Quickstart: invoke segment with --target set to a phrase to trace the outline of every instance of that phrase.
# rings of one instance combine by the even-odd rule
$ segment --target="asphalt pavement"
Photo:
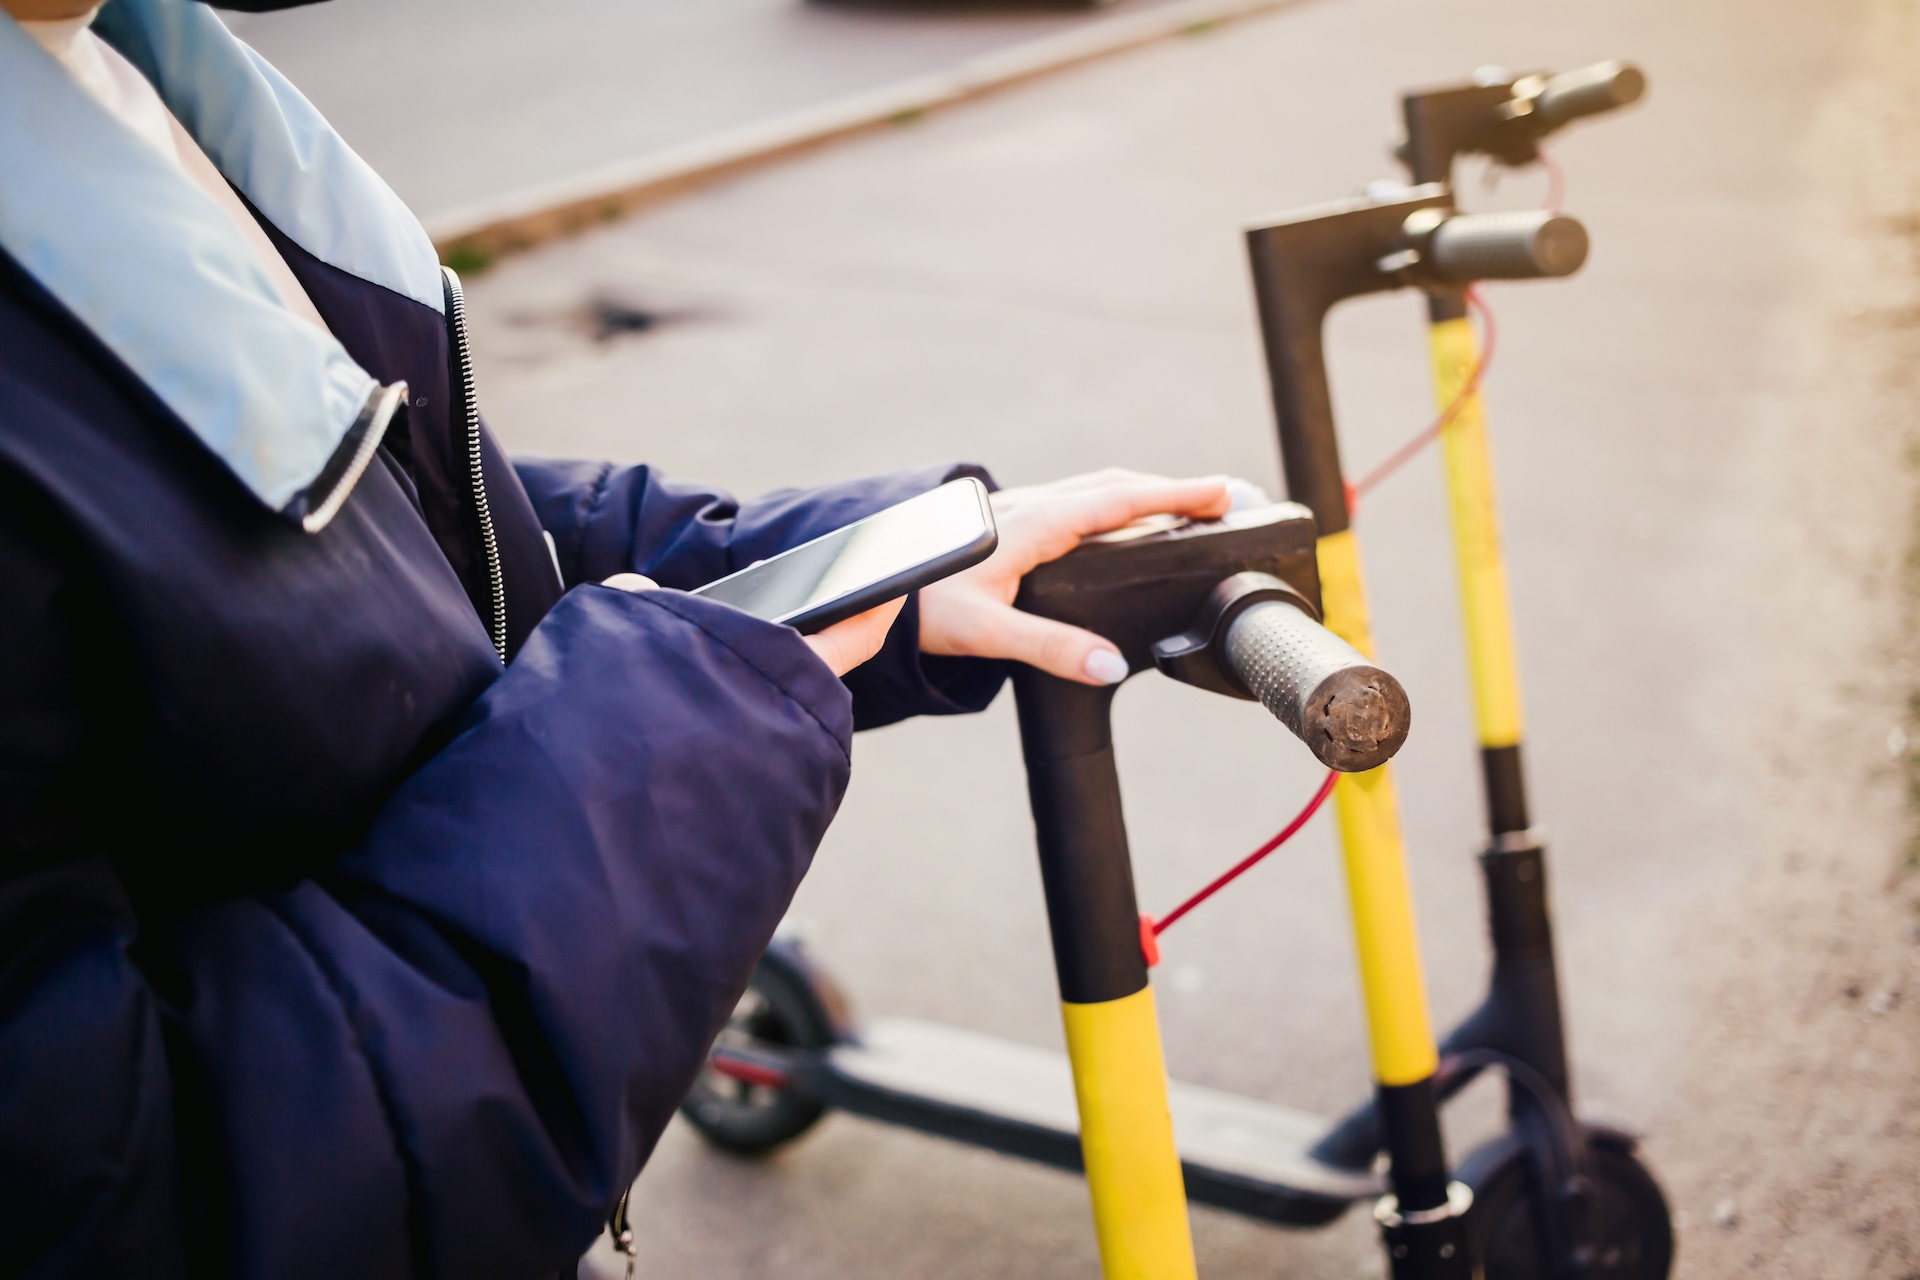
[[[1017,485],[1107,464],[1280,483],[1239,228],[1255,216],[1341,197],[1384,175],[1400,88],[1462,78],[1482,63],[1563,68],[1621,55],[1641,61],[1653,85],[1644,107],[1570,132],[1554,149],[1595,249],[1578,279],[1492,288],[1501,341],[1487,390],[1511,560],[1535,809],[1548,828],[1576,1084],[1583,1110],[1638,1127],[1681,1215],[1682,1275],[1908,1275],[1918,1264],[1911,1082],[1920,1024],[1901,802],[1912,663],[1903,639],[1910,506],[1912,278],[1911,91],[1915,20],[1906,0],[1563,0],[1320,0],[1082,69],[758,174],[500,266],[471,287],[481,399],[496,429],[519,450],[639,459],[746,491],[962,457]],[[858,741],[854,785],[795,910],[862,1012],[933,1018],[1047,1047],[1061,1039],[1011,706],[1006,698],[979,718],[901,724]],[[770,1160],[746,1163],[711,1151],[677,1123],[637,1184],[643,1276],[1093,1276],[1097,1268],[1083,1185],[1069,1176],[842,1116]],[[1330,1113],[1365,1094],[1367,1060],[1338,862],[1324,817],[1279,856],[1167,934],[1155,978],[1170,1070],[1195,1082]],[[1358,516],[1382,657],[1412,695],[1416,729],[1397,766],[1436,1021],[1447,1025],[1477,1000],[1486,966],[1474,856],[1483,821],[1438,468],[1429,454],[1377,491]],[[1276,829],[1314,788],[1314,762],[1259,710],[1142,676],[1120,695],[1117,732],[1142,907],[1162,911]],[[1344,307],[1328,331],[1335,397],[1350,474],[1383,457],[1430,415],[1420,304],[1401,295]],[[1367,1215],[1304,1235],[1195,1211],[1205,1276],[1380,1274]],[[1531,171],[1462,187],[1474,207],[1538,204],[1545,178]],[[662,31],[647,52],[665,76],[698,78],[703,36]],[[875,50],[866,14],[796,7],[785,19]],[[1462,1151],[1497,1119],[1489,1087],[1450,1126]],[[461,158],[399,178],[448,193]],[[404,6],[425,33],[440,8]]]
[[[881,86],[1104,15],[1142,7],[1152,0],[1121,0],[1107,6],[1015,0],[987,5],[941,0],[541,0],[332,0],[327,4],[269,14],[225,13],[227,24],[284,71],[429,225],[444,212],[755,121]]]

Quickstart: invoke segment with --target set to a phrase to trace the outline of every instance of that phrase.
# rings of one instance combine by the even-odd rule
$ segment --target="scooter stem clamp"
[[[1252,605],[1271,600],[1293,606],[1318,623],[1320,614],[1303,594],[1275,576],[1246,570],[1222,580],[1206,597],[1188,630],[1153,643],[1152,651],[1156,667],[1170,678],[1213,692],[1245,700],[1257,700],[1228,664],[1222,661],[1226,635],[1233,622]]]
[[[1396,1197],[1388,1194],[1376,1203],[1374,1215],[1379,1226],[1394,1280],[1466,1280],[1478,1273],[1471,1255],[1465,1220],[1473,1204],[1473,1192],[1464,1182],[1450,1182],[1445,1203],[1423,1210],[1401,1210]]]

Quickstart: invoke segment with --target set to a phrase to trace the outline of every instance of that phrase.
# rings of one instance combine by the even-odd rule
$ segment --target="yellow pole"
[[[1062,1010],[1079,1111],[1083,1153],[1104,1280],[1197,1280],[1182,1172],[1171,1121],[1164,1058],[1151,986],[1124,997],[1093,1003],[1063,1003]]]
[[[1523,719],[1490,452],[1481,398],[1477,390],[1471,393],[1441,437],[1477,729],[1483,748],[1515,747],[1522,738]],[[1444,410],[1462,394],[1478,361],[1477,340],[1469,318],[1442,319],[1430,327],[1430,348],[1438,403]]]
[[[1376,1079],[1388,1086],[1415,1084],[1429,1077],[1438,1065],[1428,1008],[1415,918],[1389,765],[1366,772],[1342,776],[1333,794],[1343,847]],[[1357,543],[1350,528],[1319,539],[1316,547],[1326,627],[1371,658],[1373,649]]]

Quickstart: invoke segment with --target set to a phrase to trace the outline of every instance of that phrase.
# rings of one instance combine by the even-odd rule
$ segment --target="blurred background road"
[[[1537,814],[1548,825],[1577,1090],[1584,1109],[1637,1127],[1680,1215],[1680,1275],[1920,1275],[1920,964],[1907,810],[1916,333],[1920,47],[1913,0],[1314,0],[1269,16],[1174,40],[834,148],[504,263],[471,284],[481,395],[494,426],[516,449],[637,459],[748,491],[954,457],[981,460],[1011,485],[1112,463],[1175,473],[1233,472],[1278,490],[1277,464],[1239,228],[1255,216],[1345,195],[1387,174],[1398,89],[1463,78],[1482,63],[1563,68],[1621,55],[1641,62],[1653,85],[1642,108],[1571,131],[1555,149],[1596,248],[1576,280],[1493,288],[1502,334],[1487,393],[1509,542]],[[872,10],[755,0],[527,7],[343,1],[243,26],[423,210],[632,149],[899,73],[1074,17],[999,10]],[[975,719],[898,725],[858,741],[854,787],[795,909],[859,1006],[1056,1046],[1060,1030],[1009,699]],[[761,1163],[714,1154],[677,1123],[637,1185],[644,1277],[1092,1277],[1097,1271],[1084,1187],[1074,1178],[841,1116]],[[1366,1054],[1331,823],[1320,818],[1283,853],[1168,934],[1155,980],[1174,1075],[1313,1110],[1338,1111],[1366,1090]],[[1397,766],[1437,1022],[1463,1014],[1483,983],[1482,913],[1473,859],[1482,821],[1440,480],[1430,453],[1374,494],[1359,518],[1383,659],[1413,695],[1417,727]],[[1118,733],[1142,907],[1161,912],[1279,826],[1312,789],[1318,770],[1262,712],[1143,676],[1118,699]],[[1380,459],[1430,415],[1420,305],[1396,296],[1350,305],[1332,319],[1329,350],[1350,475]],[[1338,1278],[1381,1273],[1366,1214],[1303,1236],[1196,1210],[1204,1276]],[[343,42],[357,17],[432,36],[446,62],[422,69]],[[1538,204],[1545,180],[1532,171],[1462,185],[1470,207]],[[1484,1086],[1453,1119],[1456,1152],[1484,1133],[1496,1109]]]
[[[772,116],[881,86],[1101,16],[1149,6],[1154,0],[1066,8],[1032,4],[984,8],[948,0],[811,3],[806,0],[476,0],[335,0],[324,5],[271,15],[226,14],[227,23],[286,73],[425,220],[478,201]]]

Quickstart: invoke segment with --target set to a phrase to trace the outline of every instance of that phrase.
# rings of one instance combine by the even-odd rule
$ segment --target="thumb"
[[[1064,679],[1096,686],[1120,683],[1129,673],[1127,662],[1111,642],[1086,629],[1042,618],[1002,605],[996,609],[993,650],[997,655],[1015,659]]]
[[[876,655],[884,645],[892,625],[905,603],[905,597],[899,597],[875,608],[841,621],[803,638],[836,676],[843,676]]]

